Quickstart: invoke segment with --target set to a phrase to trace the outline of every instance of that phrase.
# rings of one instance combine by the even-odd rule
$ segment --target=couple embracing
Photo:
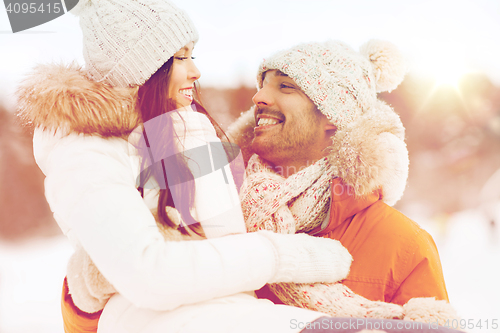
[[[34,127],[34,155],[45,176],[46,197],[57,222],[75,248],[63,286],[62,307],[65,332],[328,332],[340,330],[315,325],[325,320],[341,324],[350,318],[369,318],[356,328],[340,326],[342,332],[357,332],[375,323],[390,322],[387,332],[404,332],[400,319],[442,323],[455,315],[449,304],[437,250],[432,238],[415,223],[391,207],[403,194],[408,172],[408,158],[401,121],[393,110],[377,98],[377,92],[392,90],[402,81],[406,68],[397,49],[389,42],[368,41],[358,53],[340,41],[301,44],[275,54],[261,62],[257,75],[258,91],[253,98],[256,107],[242,115],[225,135],[199,101],[196,84],[201,75],[191,56],[199,35],[187,14],[166,0],[81,0],[72,12],[79,16],[83,34],[85,67],[38,65],[19,88],[19,115]],[[203,156],[199,147],[222,148],[223,167],[213,172],[205,173],[207,161],[213,167],[213,149]],[[233,146],[224,144],[228,138],[242,148],[240,157],[232,161]],[[418,331],[425,332],[433,329],[422,324]],[[237,179],[246,166],[243,183]]]

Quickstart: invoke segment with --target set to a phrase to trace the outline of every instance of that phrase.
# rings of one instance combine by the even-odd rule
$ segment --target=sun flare
[[[433,71],[432,76],[434,77],[436,86],[452,86],[458,89],[458,84],[459,84],[464,75],[468,73],[468,69],[462,62],[458,61],[448,60],[439,63]]]
[[[421,59],[420,64],[421,68],[430,76],[434,79],[436,87],[445,86],[452,86],[457,88],[460,81],[464,76],[470,72],[470,69],[467,67],[466,60],[463,55],[464,51],[453,47],[449,45],[443,45],[432,54],[432,57]]]
[[[444,67],[435,71],[434,74],[435,82],[437,86],[446,86],[444,85],[450,86],[457,87],[462,77],[466,74],[465,70],[458,68]]]

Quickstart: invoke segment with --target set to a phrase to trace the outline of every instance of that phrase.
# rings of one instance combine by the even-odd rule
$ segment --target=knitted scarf
[[[253,155],[250,159],[246,171],[246,177],[241,188],[240,197],[244,216],[248,231],[269,230],[279,233],[292,234],[298,232],[306,232],[313,229],[322,223],[326,217],[329,208],[330,190],[331,181],[334,177],[330,170],[327,158],[321,159],[287,178],[281,176],[273,171],[272,167],[257,155]]]
[[[306,232],[321,224],[325,219],[329,209],[330,189],[331,180],[335,177],[326,158],[321,159],[313,164],[286,178],[274,172],[272,167],[258,156],[254,155],[250,158],[246,171],[246,176],[241,189],[240,196],[244,218],[249,232],[265,229],[280,233]],[[326,284],[321,283],[311,284],[280,283],[269,285],[271,291],[285,304],[309,309],[326,313],[332,316],[384,318],[391,319],[404,317],[403,307],[396,304],[372,301],[354,293],[346,286],[340,283]]]

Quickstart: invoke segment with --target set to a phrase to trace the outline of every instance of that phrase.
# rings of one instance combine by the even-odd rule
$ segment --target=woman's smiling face
[[[193,100],[193,96],[194,82],[202,76],[194,63],[192,55],[194,44],[195,43],[191,42],[174,54],[173,58],[174,58],[171,70],[169,82],[169,97],[175,100],[179,107],[185,107],[191,105]]]

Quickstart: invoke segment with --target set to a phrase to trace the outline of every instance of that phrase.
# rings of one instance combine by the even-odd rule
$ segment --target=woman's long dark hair
[[[190,212],[194,202],[194,182],[185,180],[193,180],[193,176],[187,165],[184,154],[175,154],[169,159],[170,163],[174,160],[176,172],[167,174],[164,159],[151,165],[151,156],[163,156],[162,152],[167,151],[171,152],[176,150],[174,140],[176,135],[169,117],[158,117],[175,110],[179,107],[169,94],[169,84],[174,57],[172,57],[138,89],[138,96],[137,109],[141,116],[143,124],[155,118],[160,121],[148,122],[148,133],[144,127],[143,132],[144,139],[138,148],[141,159],[141,170],[145,170],[140,175],[138,190],[143,194],[143,190],[148,182],[152,177],[160,187],[159,197],[157,206],[159,222],[169,227],[175,228],[179,227],[168,216],[166,212],[166,206],[174,207],[178,210],[184,223],[178,228],[182,233],[188,235],[188,228],[200,236],[204,236],[203,230],[199,222],[195,221]],[[225,135],[221,128],[210,116],[199,100],[197,82],[195,82],[193,93],[193,102],[196,111],[204,114],[209,118],[219,137]],[[185,199],[175,205],[173,198],[173,193],[178,198]],[[167,186],[169,182],[176,185],[171,188]],[[148,137],[149,133],[154,133],[154,138]],[[150,144],[154,139],[154,145]]]

